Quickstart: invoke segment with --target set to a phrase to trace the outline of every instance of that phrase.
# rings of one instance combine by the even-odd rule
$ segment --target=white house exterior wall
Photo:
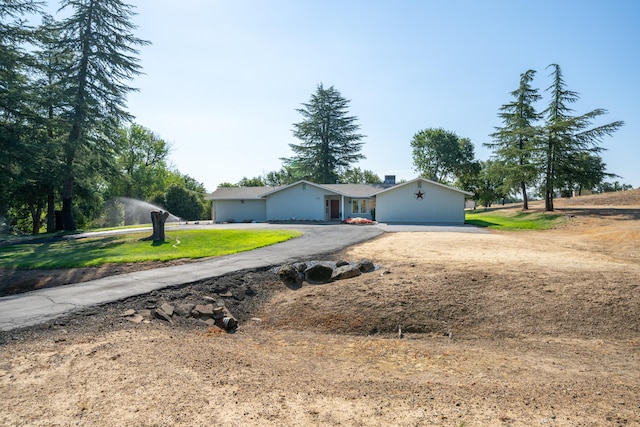
[[[464,193],[457,192],[425,181],[417,181],[408,184],[395,187],[376,196],[376,220],[380,222],[432,223],[453,224],[464,224],[464,209],[465,197]],[[418,191],[424,193],[421,198],[415,197]],[[421,188],[417,187],[421,182]]]
[[[297,184],[267,196],[266,211],[267,220],[284,220],[325,221],[325,198],[326,190],[304,183]]]
[[[262,222],[266,221],[266,200],[214,200],[212,204],[212,217],[214,222]]]

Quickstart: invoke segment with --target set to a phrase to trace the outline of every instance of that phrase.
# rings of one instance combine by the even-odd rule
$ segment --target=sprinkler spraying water
[[[157,206],[150,203],[135,199],[124,197],[117,197],[115,200],[124,206],[124,219],[125,225],[140,224],[145,224],[152,223],[150,212],[155,211],[162,211],[167,213],[168,215],[165,222],[180,222],[180,218],[168,212],[163,208]]]

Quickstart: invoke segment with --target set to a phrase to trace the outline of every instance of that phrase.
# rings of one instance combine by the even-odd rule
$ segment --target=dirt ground
[[[325,285],[305,285],[295,290],[286,287],[269,271],[244,272],[184,287],[167,289],[92,309],[35,327],[0,334],[0,425],[13,425],[270,426],[340,425],[345,426],[526,426],[539,425],[562,426],[640,425],[640,189],[621,195],[592,196],[556,201],[557,212],[567,215],[567,223],[552,230],[529,232],[453,233],[392,233],[361,244],[333,256],[353,261],[366,256],[382,267],[371,273]],[[225,305],[240,320],[240,328],[231,335],[188,318],[172,325],[159,320],[134,324],[120,315],[127,309],[152,308],[164,302],[192,301],[225,289],[249,289],[244,298],[230,298]]]

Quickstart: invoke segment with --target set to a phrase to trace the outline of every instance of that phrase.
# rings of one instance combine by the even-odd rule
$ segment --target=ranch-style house
[[[382,184],[318,184],[304,180],[280,187],[221,187],[206,197],[212,201],[212,217],[215,222],[316,221],[318,222],[342,221],[350,217],[371,219],[385,223],[431,224],[464,224],[465,197],[473,194],[420,177],[407,182],[395,184],[395,177],[391,176]]]

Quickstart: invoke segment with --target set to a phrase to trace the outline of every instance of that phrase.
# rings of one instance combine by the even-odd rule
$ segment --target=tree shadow
[[[610,208],[606,207],[582,208],[568,207],[570,208],[557,208],[553,211],[567,215],[586,216],[615,217],[619,217],[622,219],[636,220],[640,219],[640,209],[634,208]]]
[[[471,220],[465,220],[465,224],[472,225],[478,227],[482,227],[484,228],[497,225],[499,224],[492,222],[479,219],[475,219]]]

